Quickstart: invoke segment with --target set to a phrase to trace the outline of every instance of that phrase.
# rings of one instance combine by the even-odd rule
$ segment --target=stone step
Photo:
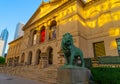
[[[26,78],[30,79],[35,80],[46,82],[46,84],[56,84],[57,72],[57,67],[55,66],[48,66],[47,68],[41,69],[38,68],[33,66],[27,66],[23,67],[19,66],[20,67],[14,67],[10,68],[12,67],[8,67],[4,69],[0,69],[0,71],[5,72],[3,73],[7,73],[11,75],[14,75]]]
[[[50,84],[51,83],[52,84],[56,84],[57,80],[56,82],[56,79],[48,78],[38,77],[38,81],[46,82]]]

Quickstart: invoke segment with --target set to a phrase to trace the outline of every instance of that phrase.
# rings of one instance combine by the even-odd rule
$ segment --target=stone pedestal
[[[80,68],[82,67],[78,68],[60,68],[58,69],[58,73],[57,84],[94,84],[90,79],[91,75],[90,70],[86,68]]]
[[[64,53],[63,53],[61,49],[58,53],[59,54],[58,59],[58,66],[60,67],[64,65],[65,63]]]
[[[39,68],[44,68],[48,66],[48,57],[46,53],[41,53],[41,57],[39,65],[40,65]]]

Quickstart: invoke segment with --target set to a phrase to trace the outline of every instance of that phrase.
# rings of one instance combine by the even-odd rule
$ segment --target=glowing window
[[[32,45],[35,45],[36,44],[37,36],[37,31],[35,29],[33,33]]]
[[[100,56],[105,56],[106,54],[105,55],[105,50],[104,41],[100,42],[93,43],[94,51],[94,55],[95,57]]]
[[[45,29],[42,29],[40,33],[41,34],[40,41],[40,42],[44,42],[45,40]]]

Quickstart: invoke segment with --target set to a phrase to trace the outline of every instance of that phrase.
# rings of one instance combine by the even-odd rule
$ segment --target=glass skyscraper
[[[0,37],[0,56],[2,56],[4,46],[4,42]]]
[[[3,29],[5,30],[2,30],[0,37],[4,42],[4,46],[2,54],[3,57],[5,55],[5,51],[7,43],[9,33],[8,32],[7,28]]]
[[[24,35],[24,33],[22,29],[24,25],[24,24],[19,22],[16,27],[14,38],[15,39],[16,39]]]

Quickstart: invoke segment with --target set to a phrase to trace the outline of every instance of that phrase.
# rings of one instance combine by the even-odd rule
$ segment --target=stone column
[[[44,41],[48,41],[49,39],[49,26],[47,24],[46,31],[46,39],[45,37],[46,40]]]
[[[29,46],[32,46],[32,33],[30,33],[29,40]]]

